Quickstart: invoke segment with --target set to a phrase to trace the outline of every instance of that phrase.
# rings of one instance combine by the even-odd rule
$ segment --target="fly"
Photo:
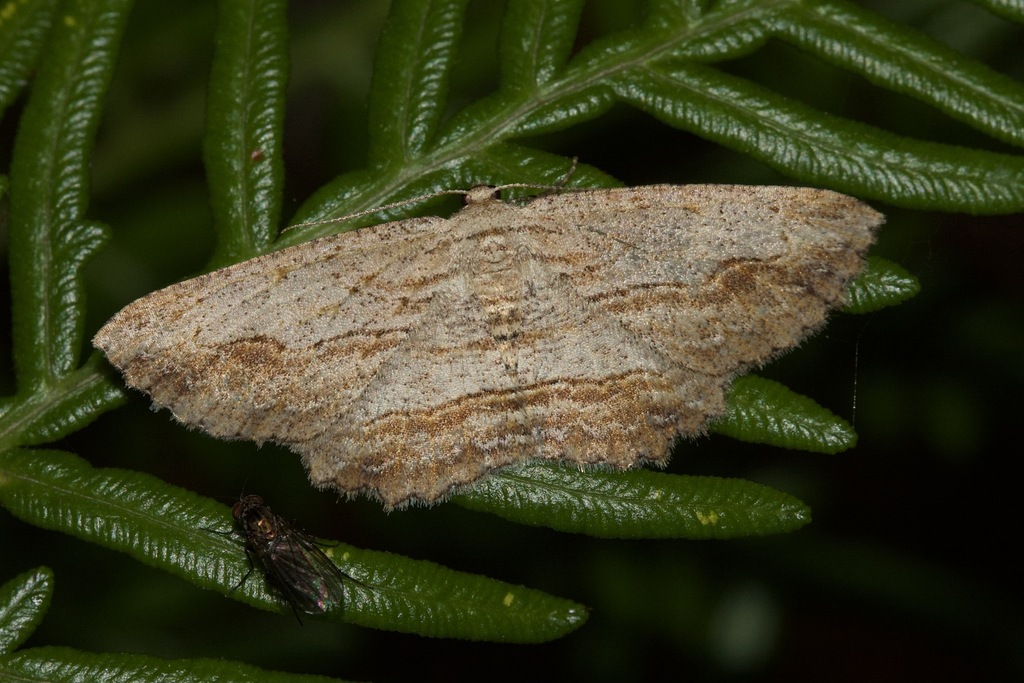
[[[233,505],[232,514],[238,526],[236,533],[244,538],[246,554],[250,561],[250,569],[236,587],[240,586],[248,579],[256,565],[260,566],[270,584],[276,588],[292,608],[300,622],[299,613],[320,614],[341,606],[344,601],[344,581],[349,580],[359,583],[344,573],[321,549],[313,537],[295,527],[286,520],[272,512],[259,495],[246,495]]]

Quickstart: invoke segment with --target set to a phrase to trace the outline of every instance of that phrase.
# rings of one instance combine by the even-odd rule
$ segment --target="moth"
[[[725,395],[733,378],[793,347],[824,324],[828,312],[842,304],[848,284],[864,268],[864,256],[884,216],[854,198],[814,188],[663,185],[568,192],[538,197],[525,204],[504,203],[486,186],[467,191],[465,208],[450,218],[410,218],[315,240],[179,283],[139,299],[114,316],[93,340],[130,385],[145,391],[183,423],[218,437],[284,444],[301,455],[313,483],[350,496],[363,493],[392,508],[438,501],[503,467],[539,460],[622,470],[648,463],[664,467],[676,436],[695,437],[727,409]]]

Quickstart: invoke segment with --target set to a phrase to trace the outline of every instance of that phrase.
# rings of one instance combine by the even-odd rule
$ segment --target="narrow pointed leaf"
[[[828,186],[862,197],[883,198],[892,203],[913,208],[977,212],[1000,212],[1024,209],[1024,158],[908,139],[859,123],[827,115],[746,81],[700,64],[685,64],[666,69],[646,69],[617,81],[619,96],[665,121],[750,155],[804,181]]]
[[[449,75],[461,32],[466,0],[398,0],[392,4],[387,23],[378,46],[369,102],[370,140],[370,164],[377,168],[392,168],[423,154],[433,140],[446,105]]]
[[[246,664],[218,659],[196,659],[172,660],[137,654],[85,652],[64,647],[39,647],[21,651],[7,657],[0,657],[0,680],[48,683],[79,683],[83,681],[102,681],[106,683],[204,683],[212,681],[219,683],[341,683],[340,679],[317,676],[271,671]]]
[[[572,49],[583,4],[582,0],[519,0],[509,4],[504,21],[499,48],[501,59],[501,89],[512,92],[528,92],[553,79],[555,75],[564,65]]]
[[[899,265],[881,257],[869,256],[867,269],[849,286],[848,299],[843,311],[851,313],[864,314],[898,304],[915,296],[920,290],[920,284],[918,280]]]
[[[25,397],[0,403],[0,450],[16,447],[48,443],[64,437],[84,427],[106,411],[124,402],[125,398],[123,391],[112,383],[102,369],[103,361],[97,351],[81,368],[62,377],[47,387]]]
[[[255,256],[267,250],[276,234],[280,215],[283,179],[282,140],[284,113],[284,92],[287,79],[287,37],[285,31],[285,2],[281,0],[263,0],[241,3],[229,0],[219,2],[216,51],[210,80],[204,155],[218,236],[217,249],[212,265],[223,265]]]
[[[47,567],[40,567],[24,573],[10,580],[0,587],[0,656],[12,652],[25,642],[39,624],[48,609],[53,590],[53,574]]]
[[[727,396],[728,413],[711,424],[712,431],[744,441],[813,452],[833,454],[856,446],[857,435],[849,424],[809,398],[796,393],[778,382],[751,375],[736,378]]]
[[[105,228],[85,220],[88,197],[89,157],[107,85],[112,74],[119,37],[130,1],[104,0],[90,3],[67,3],[61,21],[55,24],[19,128],[12,161],[11,182],[11,232],[10,243],[15,365],[19,389],[23,395],[52,383],[78,366],[83,332],[80,267],[104,240]]]
[[[794,3],[777,25],[785,39],[843,67],[862,74],[871,80],[891,90],[908,94],[996,138],[1019,146],[1024,144],[1024,85],[992,70],[919,33],[888,21],[869,11],[839,0]]]
[[[643,470],[620,472],[585,471],[548,464],[536,464],[506,469],[484,480],[471,491],[454,497],[453,501],[468,508],[488,512],[519,523],[606,538],[657,538],[722,539],[789,532],[810,522],[810,509],[796,498],[763,485],[736,479],[671,475]]]

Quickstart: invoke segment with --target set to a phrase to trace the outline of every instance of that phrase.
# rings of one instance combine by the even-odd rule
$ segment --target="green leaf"
[[[124,402],[125,396],[121,390],[113,385],[107,377],[100,354],[96,351],[82,367],[30,395],[15,400],[9,398],[0,402],[0,450],[16,447],[48,443],[73,433],[87,425],[109,409]]]
[[[660,538],[721,539],[789,532],[810,522],[810,509],[796,498],[765,486],[744,480],[672,475],[640,470],[621,473],[579,470],[555,465],[535,464],[506,469],[484,480],[470,491],[452,498],[453,502],[474,510],[489,512],[518,523],[605,538]]]
[[[1019,210],[1024,204],[1024,157],[908,139],[867,125],[828,115],[737,77],[700,64],[686,64],[629,73],[617,85],[619,96],[674,126],[683,128],[749,155],[803,181],[827,186],[861,197],[883,199],[893,204],[915,208],[983,213]]]
[[[280,215],[283,179],[282,136],[284,113],[284,94],[287,77],[287,38],[285,28],[285,2],[281,0],[261,0],[253,2],[223,0],[219,3],[216,41],[217,47],[210,78],[204,157],[210,186],[210,194],[218,236],[217,250],[210,265],[223,265],[252,257],[266,251],[276,235]]]
[[[895,305],[913,297],[920,291],[920,284],[917,279],[897,264],[877,256],[869,256],[867,267],[850,285],[847,302],[843,310],[850,313],[864,314]]]
[[[370,139],[370,167],[411,178],[405,167],[406,162],[421,156],[433,141],[447,102],[448,79],[460,36],[466,0],[397,0],[393,4],[378,46],[369,101]]]
[[[857,435],[849,424],[807,397],[797,394],[777,382],[752,375],[748,375],[735,379],[727,396],[728,413],[711,424],[711,431],[747,442],[761,443],[793,449],[830,454],[841,452],[856,445]]]
[[[32,2],[7,2],[0,10],[0,117],[15,99],[27,82],[30,74],[42,49],[45,37],[51,23],[57,0],[36,0]]]
[[[11,236],[10,240],[14,355],[19,392],[23,397],[53,385],[79,365],[83,331],[80,268],[106,238],[105,228],[84,218],[88,199],[88,154],[98,123],[101,100],[112,73],[118,40],[129,1],[106,0],[88,3],[69,3],[52,33],[20,125],[12,161],[11,182]]]
[[[136,654],[91,653],[63,647],[40,647],[25,650],[0,658],[0,679],[26,681],[78,683],[82,681],[103,681],[107,683],[205,683],[213,680],[220,683],[341,683],[340,679],[271,671],[245,664],[217,659],[195,659],[171,660]]]
[[[17,576],[0,587],[0,656],[12,652],[25,642],[39,624],[48,609],[53,589],[53,574],[47,567],[40,567]]]
[[[996,138],[1019,146],[1024,145],[1024,88],[1017,82],[961,55],[922,34],[890,22],[869,11],[839,0],[793,3],[775,26],[781,37],[837,65],[863,75],[874,83],[894,91],[908,94]]]
[[[145,474],[116,469],[93,469],[83,460],[64,452],[13,450],[0,454],[0,503],[14,515],[36,526],[57,530],[127,554],[143,562],[183,578],[200,587],[215,590],[262,609],[290,614],[288,605],[261,580],[241,581],[250,568],[240,540],[229,533],[233,523],[228,507]],[[586,610],[578,604],[537,591],[382,552],[360,550],[342,543],[324,549],[356,581],[349,584],[344,609],[324,617],[371,627],[441,637],[512,642],[542,642],[560,637],[580,626],[586,619]]]
[[[504,21],[499,48],[501,74],[500,87],[506,94],[529,93],[553,80],[562,69],[571,53],[583,4],[582,0],[558,0],[547,2],[535,0],[522,0],[509,3]]]

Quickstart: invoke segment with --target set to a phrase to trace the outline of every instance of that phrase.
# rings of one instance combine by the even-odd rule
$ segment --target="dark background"
[[[592,607],[589,624],[563,640],[536,646],[469,643],[386,633],[259,612],[101,548],[0,515],[0,582],[42,563],[55,569],[56,590],[50,612],[28,645],[64,645],[92,651],[129,651],[176,658],[214,657],[244,661],[272,669],[373,680],[506,678],[651,680],[665,676],[701,680],[1010,680],[1024,675],[1021,571],[1013,549],[1019,544],[1019,442],[1024,343],[1021,219],[913,212],[873,203],[889,217],[874,252],[898,262],[920,278],[923,293],[902,306],[866,316],[836,316],[820,335],[762,371],[854,422],[861,443],[846,454],[827,456],[751,446],[717,436],[679,444],[670,472],[750,478],[794,494],[813,507],[814,523],[791,535],[725,542],[595,540],[516,525],[449,505],[387,514],[367,501],[345,502],[309,486],[298,458],[275,447],[217,442],[173,424],[167,413],[153,413],[141,395],[60,444],[95,464],[144,471],[229,504],[243,491],[259,493],[279,511],[313,533],[542,589]],[[201,269],[213,246],[201,153],[206,80],[212,55],[213,3],[144,0],[132,14],[95,155],[92,218],[109,223],[115,237],[89,265],[90,333],[129,300]],[[294,2],[292,8],[292,67],[285,146],[287,183],[285,217],[325,181],[365,163],[365,102],[376,38],[387,9],[384,2]],[[670,128],[624,106],[595,121],[527,144],[578,157],[632,185],[659,182],[794,183],[760,163]],[[996,149],[1001,145],[912,100],[879,89],[773,41],[759,51],[724,68],[823,109],[917,138]],[[1024,80],[1023,30],[963,2],[878,3],[878,9],[1015,78]],[[472,3],[461,62],[452,87],[453,108],[493,89],[500,3]],[[637,19],[632,3],[608,1],[589,4],[579,44]],[[0,149],[9,149],[17,111],[0,125]]]

